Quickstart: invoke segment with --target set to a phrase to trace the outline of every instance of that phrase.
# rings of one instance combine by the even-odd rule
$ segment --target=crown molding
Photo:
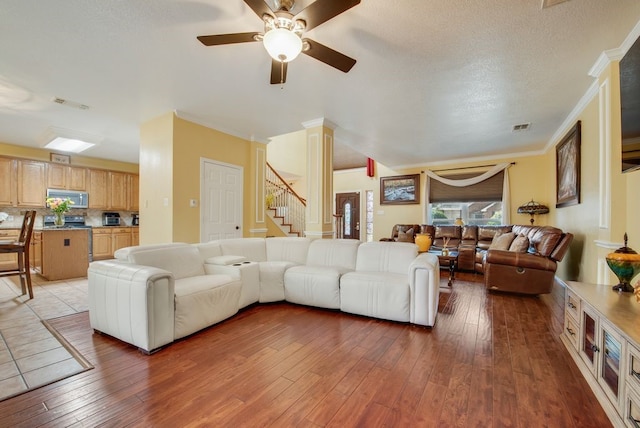
[[[230,129],[213,122],[180,110],[174,110],[173,112],[175,116],[179,118],[205,127],[211,129],[245,140],[259,143],[267,145],[270,139],[256,139],[254,135],[245,135],[235,130]]]
[[[318,119],[313,119],[308,121],[302,122],[302,126],[306,129],[308,129],[323,126],[334,130],[339,127],[338,126],[338,125],[331,121],[325,118],[316,118]]]

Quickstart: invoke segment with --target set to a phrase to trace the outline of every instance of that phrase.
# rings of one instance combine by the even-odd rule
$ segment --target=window
[[[502,225],[502,194],[504,178],[504,172],[501,172],[479,183],[463,187],[450,186],[434,179],[429,180],[429,193],[431,222],[435,225],[453,224],[457,218],[461,218],[465,224],[478,225]],[[475,177],[479,174],[465,174],[449,175],[444,178],[455,180],[460,180]]]
[[[437,225],[452,225],[457,218],[461,218],[465,224],[476,225],[502,225],[502,201],[473,201],[471,202],[457,202],[435,203],[430,204],[432,224]]]
[[[373,242],[373,221],[374,215],[373,217],[374,207],[374,196],[373,191],[367,189],[366,194],[366,242]]]

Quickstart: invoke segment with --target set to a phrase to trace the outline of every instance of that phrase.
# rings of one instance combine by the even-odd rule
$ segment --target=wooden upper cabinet
[[[109,209],[118,210],[127,210],[128,206],[128,182],[128,174],[119,172],[109,171],[109,186],[110,200]]]
[[[139,175],[134,174],[130,174],[128,177],[129,196],[128,199],[128,209],[131,211],[139,211]]]
[[[98,209],[108,209],[109,205],[108,177],[109,175],[108,171],[91,169],[89,171],[89,184],[88,188],[89,198],[89,208]]]
[[[46,163],[37,161],[25,160],[17,160],[17,205],[21,207],[32,207],[39,208],[45,206],[46,188]]]
[[[87,168],[75,167],[50,163],[48,166],[47,171],[47,188],[83,191],[87,191]]]
[[[0,206],[15,206],[17,197],[16,192],[17,191],[16,184],[16,162],[14,159],[4,158],[0,158],[0,177],[3,177],[0,181]]]

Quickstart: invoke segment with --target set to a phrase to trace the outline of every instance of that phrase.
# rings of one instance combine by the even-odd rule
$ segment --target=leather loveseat
[[[258,302],[289,301],[293,303],[336,309],[360,315],[427,326],[434,326],[438,307],[439,293],[439,268],[437,256],[430,254],[418,254],[417,245],[409,243],[375,242],[363,243],[353,240],[310,240],[306,238],[241,238],[197,244],[170,244],[130,247],[116,251],[116,259],[92,262],[88,270],[89,314],[92,328],[131,344],[148,353],[232,316],[241,308]]]
[[[415,236],[422,232],[422,226],[418,224],[395,224],[392,229],[390,238],[383,238],[379,241],[405,242],[415,242]]]
[[[468,271],[483,273],[485,285],[490,290],[508,291],[526,294],[543,294],[551,291],[558,262],[563,259],[574,236],[552,226],[511,225],[491,226],[466,225],[462,226],[446,225],[442,226],[424,225],[423,229],[425,233],[431,233],[433,240],[433,248],[438,249],[442,248],[445,237],[449,238],[448,248],[458,250],[458,269]],[[506,246],[497,246],[493,239],[501,236],[502,243],[509,242]]]

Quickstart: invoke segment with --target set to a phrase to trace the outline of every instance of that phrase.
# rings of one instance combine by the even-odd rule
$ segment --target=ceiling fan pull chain
[[[281,83],[281,89],[283,89],[284,85],[284,61],[280,61],[281,69],[281,80],[280,85]]]

